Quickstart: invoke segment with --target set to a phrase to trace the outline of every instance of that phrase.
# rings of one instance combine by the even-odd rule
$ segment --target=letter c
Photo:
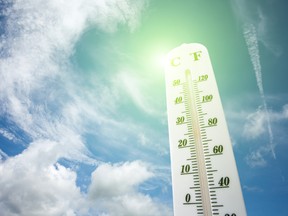
[[[177,67],[175,66],[179,66],[181,61],[180,62],[180,57],[176,57],[172,59],[170,63],[172,64],[170,65]]]

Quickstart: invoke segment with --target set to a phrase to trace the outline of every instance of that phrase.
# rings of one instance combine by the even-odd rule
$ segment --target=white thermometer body
[[[246,212],[231,143],[220,98],[213,70],[207,50],[202,44],[184,44],[172,50],[167,56],[167,62],[165,66],[167,105],[172,176],[174,216],[196,216],[200,215],[209,216],[246,216]]]

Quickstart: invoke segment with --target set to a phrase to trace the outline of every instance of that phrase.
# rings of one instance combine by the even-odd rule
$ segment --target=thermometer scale
[[[167,105],[172,174],[173,196],[174,216],[246,216],[246,212],[231,143],[220,98],[214,74],[207,50],[202,44],[183,44],[170,52],[167,56],[167,62],[165,67]]]

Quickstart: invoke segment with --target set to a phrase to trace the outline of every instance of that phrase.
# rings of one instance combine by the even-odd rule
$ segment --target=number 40
[[[226,187],[224,186],[228,187],[230,183],[230,181],[229,177],[222,177],[218,183],[220,187]]]

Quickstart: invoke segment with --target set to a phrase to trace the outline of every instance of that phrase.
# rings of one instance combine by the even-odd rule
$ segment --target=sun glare
[[[166,54],[162,53],[157,53],[154,57],[155,66],[156,64],[158,68],[159,67],[163,68],[165,67],[166,59]]]

